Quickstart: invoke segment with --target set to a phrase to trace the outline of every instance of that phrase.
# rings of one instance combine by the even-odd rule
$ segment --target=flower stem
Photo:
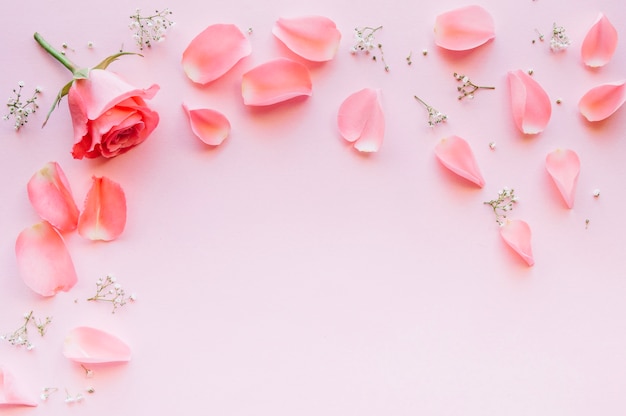
[[[42,47],[51,55],[58,61],[74,74],[78,70],[78,66],[76,65],[64,55],[47,42],[39,33],[35,33],[34,38],[39,44]]]

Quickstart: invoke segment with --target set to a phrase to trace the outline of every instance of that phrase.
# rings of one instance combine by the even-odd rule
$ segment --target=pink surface
[[[125,56],[109,67],[140,88],[162,87],[149,104],[161,116],[157,129],[141,146],[110,160],[73,160],[73,131],[66,97],[43,129],[39,128],[58,90],[69,80],[69,73],[42,50],[31,37],[36,30],[57,47],[66,42],[71,60],[90,66],[123,47],[136,52],[127,23],[136,6],[147,11],[163,5],[141,0],[136,3],[112,0],[104,4],[72,0],[62,2],[8,3],[1,16],[2,90],[7,97],[22,79],[26,93],[41,85],[40,110],[18,134],[7,120],[0,125],[0,335],[20,327],[24,311],[54,318],[43,339],[31,327],[32,352],[0,340],[0,365],[11,372],[29,395],[37,398],[45,386],[60,389],[35,408],[0,408],[7,415],[121,414],[306,415],[616,415],[626,413],[626,192],[626,109],[624,105],[603,122],[589,123],[577,110],[578,99],[594,86],[626,78],[626,10],[618,0],[568,2],[486,0],[479,3],[494,16],[496,39],[468,52],[449,52],[434,45],[433,24],[438,13],[469,4],[446,0],[436,2],[266,1],[237,0],[211,4],[185,0],[169,5],[176,23],[165,42],[143,51],[144,57]],[[126,228],[118,239],[109,243],[87,241],[74,232],[64,235],[79,279],[72,291],[43,299],[20,280],[13,248],[19,231],[40,221],[27,197],[26,183],[49,160],[61,164],[80,208],[94,176],[105,176],[123,186],[129,207]],[[183,50],[200,31],[215,23],[234,23],[249,37],[253,52],[211,85],[199,86],[188,79],[180,63]],[[314,94],[265,108],[246,108],[241,95],[241,74],[262,63],[282,56],[306,64],[311,72]],[[380,89],[386,126],[384,143],[378,152],[364,156],[339,136],[336,113],[345,97],[364,88]],[[270,33],[278,17],[327,16],[343,34],[336,57],[327,63],[306,63]],[[506,72],[530,68],[552,101],[552,116],[543,133],[525,137],[513,124]],[[78,326],[98,327],[124,340],[133,351],[130,363],[93,365],[94,378],[61,354],[66,333]],[[526,221],[532,229],[533,267],[529,267],[501,238],[488,202],[506,185],[520,198],[508,218]],[[434,147],[441,138],[457,134],[469,142],[487,184],[480,190],[436,161]],[[601,11],[610,19],[621,37],[612,61],[600,69],[589,69],[581,62],[581,42]],[[577,152],[582,164],[573,208],[568,210],[545,168],[546,155],[559,147]],[[232,125],[231,134],[219,147],[208,147],[195,137],[181,104],[194,108],[212,108],[224,114]],[[138,300],[111,313],[111,305],[85,301],[95,293],[95,280],[110,273]],[[366,55],[350,53],[355,26],[382,26],[375,39],[382,44],[389,71]],[[457,100],[455,71],[496,90],[479,90],[473,100]],[[552,23],[562,25],[573,44],[560,54],[549,51]],[[448,122],[429,129],[426,112],[414,94],[448,115]],[[86,395],[82,403],[64,404],[65,390]],[[535,27],[547,37],[539,42]]]

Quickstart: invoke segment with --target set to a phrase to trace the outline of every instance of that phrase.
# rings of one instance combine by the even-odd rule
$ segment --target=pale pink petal
[[[581,52],[583,62],[588,66],[593,67],[601,67],[608,63],[611,59],[617,47],[618,39],[618,34],[615,28],[604,14],[600,13],[599,17],[590,29],[582,43]]]
[[[41,218],[47,221],[62,232],[72,231],[76,228],[78,219],[79,211],[74,200],[69,183],[63,171],[57,162],[49,162],[32,176],[27,185],[28,197],[35,210]]]
[[[263,106],[270,105],[291,99],[300,96],[310,96],[312,93],[312,83],[309,71],[303,64],[284,58],[279,58],[260,65],[252,69],[243,75],[242,82],[242,93],[244,104],[252,106]]]
[[[20,383],[9,370],[0,366],[0,408],[11,406],[25,406],[34,407],[38,405],[34,399],[25,393]]]
[[[592,122],[604,120],[614,113],[623,105],[626,100],[626,81],[620,81],[618,82],[604,84],[593,88],[586,93],[579,101],[579,111],[587,120]]]
[[[15,248],[18,272],[25,284],[35,292],[43,296],[53,296],[59,291],[68,291],[77,283],[77,275],[70,255],[62,237],[54,227],[47,222],[43,221],[25,229],[18,235]]]
[[[441,14],[436,17],[434,30],[435,32],[435,43],[439,46],[448,50],[459,51],[472,49],[482,45],[495,37],[495,27],[493,17],[483,8],[476,5],[472,5],[452,10]]]
[[[78,225],[78,231],[81,236],[91,240],[97,240],[110,241],[116,239],[123,232],[126,222],[126,198],[123,190],[119,184],[106,177],[95,177],[94,175],[92,185],[86,197],[84,209],[79,218]]]
[[[91,327],[82,326],[72,329],[65,338],[63,349],[63,355],[67,358],[76,362],[83,363],[101,363],[128,362],[131,358],[131,351],[129,346],[117,337],[105,331]]]
[[[238,61],[251,54],[251,46],[248,38],[234,24],[215,24],[208,27],[193,39],[183,53],[182,62],[183,70],[192,81],[202,84],[206,84],[219,78],[231,69]]]
[[[383,142],[385,130],[385,119],[380,98],[380,90],[365,88],[349,96],[341,105],[338,112],[338,125],[340,133],[345,140],[354,143],[354,148],[362,152],[375,152],[379,150]]]
[[[441,140],[435,147],[435,153],[439,161],[446,167],[458,175],[474,183],[482,188],[485,184],[484,180],[470,146],[463,138],[456,136],[451,136]]]
[[[512,112],[515,124],[519,130],[525,134],[537,134],[543,131],[549,122],[551,115],[551,105],[550,98],[542,87],[529,75],[525,71],[519,70],[508,72],[508,76],[511,98],[511,104]]]
[[[573,206],[577,182],[580,170],[580,161],[578,155],[574,151],[567,149],[557,149],[546,156],[546,168],[556,185],[567,205],[570,210]]]
[[[191,127],[193,132],[200,140],[209,145],[216,146],[221,144],[229,135],[231,128],[230,123],[226,117],[218,111],[210,109],[190,109],[183,102],[183,107],[189,119]]]
[[[516,252],[520,255],[529,266],[534,266],[534,261],[531,244],[531,231],[529,225],[525,222],[521,220],[507,220],[500,228],[500,234],[504,241]]]
[[[333,21],[325,17],[319,16],[306,16],[308,17],[288,18],[279,18],[272,29],[272,33],[292,51],[302,57],[308,60],[318,62],[329,61],[334,57],[337,51],[341,37],[341,34]]]

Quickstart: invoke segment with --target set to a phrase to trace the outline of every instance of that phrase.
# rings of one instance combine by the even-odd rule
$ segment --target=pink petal
[[[341,37],[341,34],[333,21],[325,17],[319,16],[307,16],[309,17],[289,18],[279,18],[272,29],[272,33],[292,51],[305,59],[318,62],[329,61],[334,57],[337,51]]]
[[[131,351],[129,346],[117,337],[104,331],[91,327],[78,327],[71,330],[65,338],[63,349],[63,355],[69,359],[81,363],[101,363],[124,362],[130,361],[131,355]]]
[[[482,45],[495,37],[495,27],[493,18],[486,10],[481,7],[476,5],[472,5],[452,10],[441,14],[436,17],[434,30],[435,32],[435,43],[439,46],[448,50],[459,51],[472,49]]]
[[[31,397],[25,394],[19,382],[10,371],[0,365],[0,408],[7,406],[25,406],[34,407],[38,405],[36,401]]]
[[[119,184],[106,177],[99,178],[94,176],[92,185],[86,197],[84,209],[79,218],[78,225],[78,231],[80,235],[87,239],[109,241],[113,240],[121,235],[125,227],[126,221],[126,198],[123,190]]]
[[[353,142],[356,149],[362,152],[375,152],[379,150],[383,143],[385,128],[385,120],[380,98],[380,90],[365,88],[349,96],[341,105],[338,112],[338,125],[340,133],[345,140]]]
[[[524,259],[529,266],[534,266],[534,261],[531,244],[531,231],[529,225],[525,222],[521,220],[507,220],[500,228],[500,232],[501,236],[508,245]]]
[[[584,117],[589,121],[593,122],[603,120],[607,118],[617,111],[626,100],[626,81],[621,81],[617,82],[604,84],[593,88],[586,93],[579,101],[579,110]]]
[[[270,105],[291,99],[300,96],[310,96],[312,93],[312,83],[309,71],[303,64],[284,58],[279,58],[260,65],[252,69],[243,75],[242,84],[242,95],[244,100],[244,104],[252,106],[263,106]]]
[[[43,296],[53,296],[59,291],[68,291],[77,283],[77,277],[72,260],[62,237],[52,225],[45,221],[22,230],[18,236],[15,248],[18,272],[26,285],[35,292]]]
[[[618,38],[618,34],[615,28],[604,14],[600,13],[599,17],[590,29],[582,43],[581,52],[583,62],[588,66],[593,67],[601,67],[608,63],[611,59],[617,47]]]
[[[209,145],[216,146],[221,144],[228,136],[230,132],[231,126],[228,120],[224,115],[217,111],[209,109],[189,109],[183,102],[183,107],[189,119],[193,133],[202,141]]]
[[[577,181],[580,170],[580,161],[578,156],[574,151],[566,149],[557,149],[546,156],[546,169],[551,176],[569,208],[573,207]]]
[[[47,221],[62,232],[71,231],[76,228],[78,219],[79,211],[74,200],[69,183],[63,171],[57,162],[50,162],[32,176],[27,185],[28,197],[35,210],[41,218]]]
[[[247,37],[234,24],[216,24],[208,27],[193,39],[183,53],[182,62],[183,70],[192,81],[202,84],[206,84],[219,78],[231,69],[238,61],[251,54],[251,46]]]
[[[463,138],[456,136],[451,136],[441,140],[435,147],[435,153],[440,162],[446,167],[458,175],[474,183],[482,188],[485,183],[471,148],[467,142]]]
[[[550,98],[541,86],[529,75],[525,71],[519,70],[508,72],[508,77],[511,95],[511,100],[512,112],[515,124],[519,130],[525,134],[537,134],[544,130],[550,120],[551,114],[551,105]]]

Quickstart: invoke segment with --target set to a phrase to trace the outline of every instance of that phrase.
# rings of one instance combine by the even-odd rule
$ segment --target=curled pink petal
[[[529,225],[525,222],[521,220],[507,220],[500,228],[500,234],[503,239],[514,251],[520,255],[529,266],[534,266],[534,261],[531,244],[531,231]]]
[[[10,371],[0,365],[0,408],[7,406],[25,406],[34,407],[38,405],[34,399],[25,393],[19,382]]]
[[[101,363],[128,362],[131,358],[131,351],[129,346],[124,342],[112,334],[96,328],[83,326],[72,329],[65,338],[63,349],[63,355],[67,358],[76,362],[83,363]]]
[[[375,152],[379,150],[383,143],[385,128],[385,119],[380,99],[380,90],[365,88],[349,96],[341,105],[338,112],[338,125],[340,133],[345,140],[354,143],[354,148],[362,152]]]
[[[192,130],[197,137],[206,144],[214,146],[220,145],[229,135],[231,127],[230,123],[226,117],[218,111],[210,109],[190,109],[183,103],[183,107],[189,119]]]
[[[598,18],[585,37],[582,44],[581,50],[582,60],[587,66],[594,67],[599,67],[603,66],[609,62],[616,51],[618,39],[618,34],[615,28],[604,14],[600,13]]]
[[[495,37],[495,27],[493,17],[483,8],[476,5],[472,5],[452,10],[441,14],[436,17],[434,30],[435,32],[435,43],[442,48],[455,51],[460,51],[472,49],[482,45]]]
[[[543,131],[549,122],[551,115],[551,105],[550,98],[542,87],[529,75],[525,71],[519,70],[508,72],[508,77],[510,89],[512,112],[515,124],[519,130],[525,134],[537,134]]]
[[[238,62],[251,53],[251,46],[247,37],[234,24],[215,24],[208,27],[193,39],[183,53],[182,62],[183,69],[187,76],[193,81],[200,84],[206,84],[217,79],[226,73]]]
[[[319,16],[306,16],[308,17],[288,18],[279,18],[272,29],[272,33],[292,51],[302,57],[308,60],[318,62],[329,61],[334,57],[337,51],[341,37],[341,34],[333,21],[325,17]]]
[[[86,197],[84,209],[79,218],[78,225],[78,231],[81,236],[91,240],[97,240],[110,241],[116,239],[123,232],[126,222],[126,198],[123,190],[119,184],[106,177],[95,177],[94,175],[92,185]]]
[[[586,93],[579,101],[579,111],[587,120],[592,122],[604,120],[614,113],[623,105],[626,100],[626,81],[620,81],[618,82],[604,84],[593,88]]]
[[[279,58],[265,63],[258,66],[245,73],[242,80],[242,95],[244,100],[244,104],[252,106],[263,106],[270,105],[291,99],[300,96],[310,96],[312,93],[312,83],[309,71],[303,64],[284,58]]]
[[[62,232],[71,231],[76,228],[78,219],[79,211],[74,200],[69,183],[63,171],[57,162],[49,162],[32,176],[27,185],[28,197],[35,210],[41,218],[47,221],[56,228]]]
[[[573,206],[577,182],[580,170],[580,161],[578,155],[574,151],[567,149],[557,149],[546,156],[546,168],[556,185],[567,205],[570,210]]]
[[[467,142],[462,138],[457,136],[451,136],[441,140],[435,147],[435,153],[439,161],[446,167],[458,175],[474,183],[482,188],[486,183],[481,173],[471,148]]]
[[[59,291],[68,291],[77,283],[77,277],[72,260],[62,237],[55,228],[47,222],[43,221],[25,229],[18,235],[15,248],[18,272],[25,284],[35,292],[43,296],[53,296]]]

